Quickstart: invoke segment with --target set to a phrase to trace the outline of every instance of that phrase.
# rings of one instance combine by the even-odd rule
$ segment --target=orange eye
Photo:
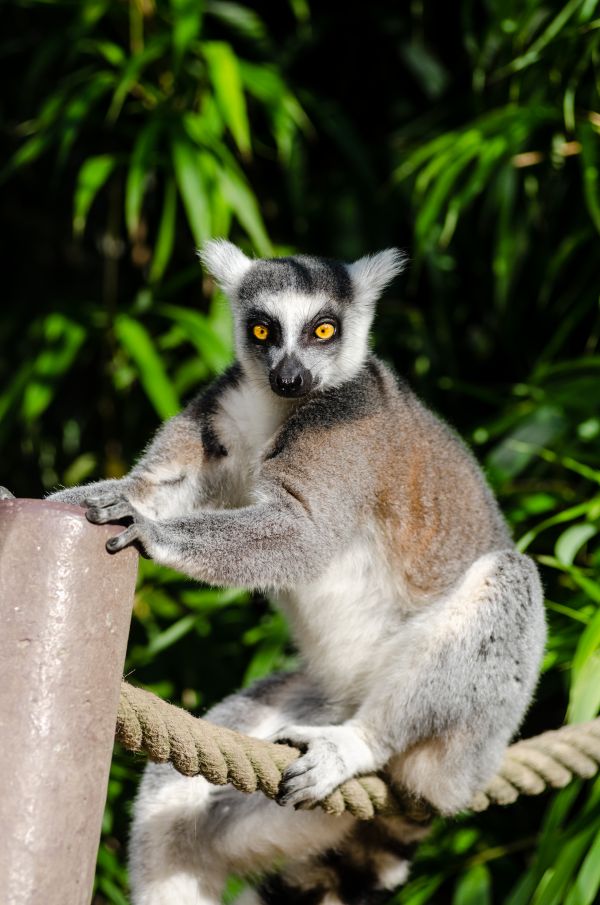
[[[334,335],[336,331],[334,324],[327,322],[318,325],[315,329],[314,333],[317,338],[321,340],[327,340],[331,339]]]
[[[261,324],[257,324],[252,328],[253,336],[257,339],[261,341],[265,341],[269,334],[269,330],[265,325]]]

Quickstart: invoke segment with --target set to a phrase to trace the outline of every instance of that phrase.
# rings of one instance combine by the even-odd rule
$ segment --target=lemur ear
[[[214,239],[206,242],[198,252],[200,258],[204,266],[215,279],[222,289],[229,294],[237,288],[243,276],[252,264],[251,260],[234,244],[224,239]]]
[[[363,302],[372,303],[377,300],[387,285],[400,273],[405,269],[409,257],[397,248],[389,248],[375,254],[363,257],[348,265],[348,269],[357,298]]]

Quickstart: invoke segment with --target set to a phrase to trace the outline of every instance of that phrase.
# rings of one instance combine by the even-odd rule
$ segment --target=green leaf
[[[488,467],[498,481],[514,477],[522,472],[540,448],[553,442],[565,428],[565,419],[562,411],[555,407],[543,405],[523,419],[517,428],[515,429],[492,450],[487,460]]]
[[[542,34],[531,44],[527,51],[515,59],[507,66],[500,70],[496,75],[502,75],[514,72],[519,72],[538,61],[542,50],[555,39],[560,36],[567,22],[582,4],[582,0],[570,0],[544,30]]]
[[[565,905],[594,905],[598,900],[598,894],[600,887],[600,830],[585,857],[574,885],[565,901]]]
[[[88,158],[80,168],[74,195],[73,216],[73,229],[78,234],[82,234],[85,228],[89,211],[96,196],[113,171],[116,163],[115,156],[106,154]]]
[[[600,154],[599,150],[600,138],[589,124],[584,124],[578,134],[581,144],[581,162],[583,169],[583,180],[584,196],[588,211],[597,231],[600,232]]]
[[[40,417],[54,399],[59,381],[71,367],[85,338],[85,332],[80,325],[58,312],[46,316],[43,325],[45,346],[35,358],[23,396],[21,409],[24,419],[31,422]]]
[[[175,135],[172,141],[172,154],[177,184],[186,212],[189,224],[198,246],[202,245],[211,235],[211,215],[209,207],[208,192],[204,174],[202,168],[202,155],[196,147],[184,136]]]
[[[237,58],[230,45],[224,42],[216,41],[202,43],[202,49],[207,62],[210,77],[222,117],[230,130],[241,154],[248,155],[251,149],[250,130],[247,113],[246,104]]]
[[[39,133],[26,141],[15,153],[8,163],[6,168],[2,172],[3,178],[10,173],[10,171],[24,167],[35,161],[46,149],[50,143],[51,137],[49,133]]]
[[[579,637],[571,668],[571,685],[567,718],[569,722],[574,723],[591,719],[596,716],[600,707],[600,606],[588,625]]]
[[[238,220],[250,237],[257,251],[264,256],[269,256],[273,254],[271,242],[268,237],[256,199],[252,192],[241,175],[229,169],[221,168],[219,172],[219,184],[224,196],[232,207]]]
[[[175,66],[179,66],[185,54],[200,32],[203,12],[203,3],[199,0],[170,0],[173,16],[172,40],[174,52]]]
[[[152,658],[161,652],[174,645],[192,630],[198,621],[199,617],[195,614],[188,614],[171,625],[165,630],[151,639],[145,649],[145,653],[148,658]]]
[[[555,553],[557,558],[566,565],[571,565],[576,555],[581,548],[587,541],[598,533],[598,527],[589,523],[579,523],[568,528],[561,534],[555,545]]]
[[[141,52],[131,56],[124,67],[118,80],[107,116],[109,122],[114,123],[118,117],[128,94],[137,82],[142,72],[149,64],[163,55],[167,45],[167,35],[161,35],[153,38]]]
[[[168,377],[160,357],[148,332],[141,324],[126,315],[122,314],[116,319],[114,327],[117,338],[136,366],[140,380],[148,398],[161,418],[166,419],[177,413],[180,409],[180,403],[175,389]]]
[[[594,719],[600,711],[600,652],[593,653],[579,671],[576,678],[572,683],[567,718],[569,723],[583,722]]]
[[[139,134],[133,149],[127,177],[125,197],[125,207],[127,228],[130,236],[135,235],[138,229],[144,194],[149,174],[155,158],[155,148],[161,124],[152,118]]]
[[[452,901],[452,905],[491,905],[492,900],[491,895],[491,878],[489,870],[484,864],[478,864],[470,869],[460,877],[456,885]]]
[[[161,313],[171,318],[181,327],[184,334],[196,347],[201,356],[206,362],[214,373],[218,373],[231,363],[231,346],[213,329],[205,316],[199,312],[178,306],[164,305],[159,309]]]
[[[148,280],[152,283],[159,281],[162,277],[171,257],[174,242],[177,205],[176,183],[172,177],[168,177],[165,184],[165,188],[162,213],[160,221]]]
[[[569,882],[575,873],[589,843],[594,834],[594,828],[580,833],[561,847],[557,855],[554,865],[546,871],[532,899],[532,905],[562,905],[566,888]]]
[[[267,33],[264,23],[258,14],[253,10],[236,2],[230,2],[230,0],[206,0],[206,12],[250,39],[260,41],[267,39]]]

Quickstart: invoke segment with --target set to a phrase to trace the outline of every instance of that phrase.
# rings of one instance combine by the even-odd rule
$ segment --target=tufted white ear
[[[198,252],[200,259],[205,267],[225,292],[229,294],[233,293],[239,284],[243,276],[252,264],[251,260],[234,244],[224,239],[214,239],[206,242]]]
[[[375,254],[362,257],[347,267],[353,284],[357,299],[369,304],[374,303],[389,283],[400,273],[405,269],[409,257],[397,248],[389,248]]]

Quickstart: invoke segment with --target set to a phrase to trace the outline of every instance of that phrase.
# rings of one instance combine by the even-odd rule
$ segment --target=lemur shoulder
[[[232,300],[238,361],[206,391],[162,427],[132,472],[123,479],[59,492],[58,498],[84,505],[93,523],[128,518],[132,524],[109,542],[111,551],[138,542],[154,560],[209,584],[267,590],[287,615],[303,666],[296,672],[277,676],[223,702],[208,717],[258,736],[288,739],[306,751],[284,774],[278,806],[260,797],[213,789],[202,778],[184,779],[168,767],[148,766],[136,806],[130,858],[135,905],[188,905],[218,901],[227,873],[267,871],[283,859],[285,866],[278,879],[251,894],[255,901],[291,900],[291,890],[321,889],[328,902],[345,901],[340,871],[332,869],[331,851],[346,852],[363,867],[366,887],[389,889],[406,876],[406,844],[419,837],[419,829],[400,822],[400,833],[381,819],[376,844],[348,818],[334,818],[306,809],[352,775],[385,769],[410,792],[444,813],[456,813],[493,774],[530,701],[538,674],[545,636],[541,586],[533,562],[516,551],[497,505],[476,462],[461,440],[367,349],[376,299],[403,266],[403,256],[393,248],[348,265],[306,256],[252,261],[232,244],[217,240],[204,247],[203,262]]]

